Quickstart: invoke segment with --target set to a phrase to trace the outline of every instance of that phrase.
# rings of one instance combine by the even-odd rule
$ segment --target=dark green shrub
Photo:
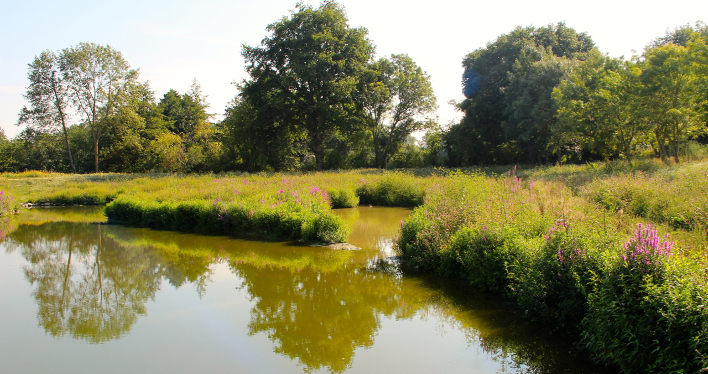
[[[512,264],[518,264],[520,260],[521,245],[516,234],[511,229],[490,229],[483,227],[467,227],[460,230],[454,235],[449,249],[451,260],[459,265],[460,276],[469,280],[471,284],[498,293],[506,293],[508,286],[508,267]]]
[[[605,248],[601,243],[594,243],[595,238],[588,232],[572,230],[564,222],[558,222],[542,237],[533,242],[533,249],[524,253],[525,259],[513,265],[510,270],[510,293],[521,308],[537,319],[552,323],[578,333],[578,327],[587,310],[587,298],[592,289],[593,277],[602,271],[601,251]]]
[[[220,202],[192,201],[185,201],[177,203],[162,203],[123,199],[119,199],[107,205],[104,211],[110,220],[117,221],[137,226],[161,229],[174,229],[182,231],[218,234],[236,234],[253,233],[276,239],[317,241],[329,243],[345,241],[350,230],[343,219],[328,211],[316,213],[308,210],[297,204],[282,205],[277,207],[260,205],[252,207],[241,205],[228,205]]]
[[[369,184],[363,184],[357,188],[356,193],[359,196],[361,204],[368,204],[389,206],[410,207],[415,207],[423,204],[425,195],[425,190],[423,185],[416,178],[400,173],[391,173],[386,175],[381,179]]]
[[[344,188],[346,189],[328,189],[327,192],[330,198],[331,203],[333,208],[350,208],[358,206],[360,199],[353,190]]]
[[[314,227],[315,237],[311,239],[327,243],[335,243],[344,242],[350,233],[350,230],[343,218],[342,218],[331,213],[327,213],[321,214],[314,220]]]

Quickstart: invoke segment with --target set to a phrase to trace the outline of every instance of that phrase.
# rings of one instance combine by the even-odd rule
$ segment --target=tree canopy
[[[246,69],[251,78],[243,84],[244,99],[258,110],[257,121],[264,123],[280,122],[306,130],[309,148],[314,153],[318,171],[323,169],[325,138],[342,126],[353,109],[353,93],[357,85],[359,75],[373,55],[374,47],[368,39],[366,28],[350,28],[343,7],[334,1],[325,1],[317,8],[301,3],[297,4],[297,11],[266,28],[271,34],[263,40],[260,46],[252,47],[244,45],[242,53],[247,62]]]

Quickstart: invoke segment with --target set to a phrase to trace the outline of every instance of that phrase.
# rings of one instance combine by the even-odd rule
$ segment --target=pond
[[[362,207],[337,211],[354,227],[349,242],[363,249],[356,251],[334,250],[321,247],[305,247],[296,243],[266,242],[143,229],[107,224],[99,208],[56,208],[28,210],[5,224],[0,245],[0,372],[9,373],[187,373],[200,372],[281,373],[471,372],[480,373],[601,373],[608,369],[592,365],[586,355],[576,349],[565,334],[530,322],[502,299],[475,291],[461,281],[443,279],[406,270],[395,257],[393,242],[401,222],[411,211],[398,208]]]

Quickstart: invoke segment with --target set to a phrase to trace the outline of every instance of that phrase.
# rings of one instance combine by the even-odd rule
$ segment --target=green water
[[[347,251],[301,246],[296,243],[262,242],[106,225],[100,210],[92,208],[36,209],[4,223],[0,248],[0,373],[185,373],[208,372],[265,373],[333,372],[338,373],[432,373],[602,373],[608,370],[591,364],[563,334],[529,322],[501,299],[473,291],[462,282],[421,275],[402,268],[395,258],[392,244],[401,222],[409,213],[408,209],[365,207],[337,211],[355,227],[349,241],[363,250]]]

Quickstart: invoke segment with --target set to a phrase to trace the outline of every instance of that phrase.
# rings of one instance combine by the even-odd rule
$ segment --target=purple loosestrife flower
[[[622,260],[632,266],[643,265],[648,266],[656,264],[663,258],[670,256],[674,243],[667,240],[661,241],[656,230],[650,225],[643,226],[640,222],[637,227],[635,234],[629,241],[624,244],[625,254],[622,255]],[[663,239],[669,239],[668,234]],[[642,269],[643,273],[646,270]]]

